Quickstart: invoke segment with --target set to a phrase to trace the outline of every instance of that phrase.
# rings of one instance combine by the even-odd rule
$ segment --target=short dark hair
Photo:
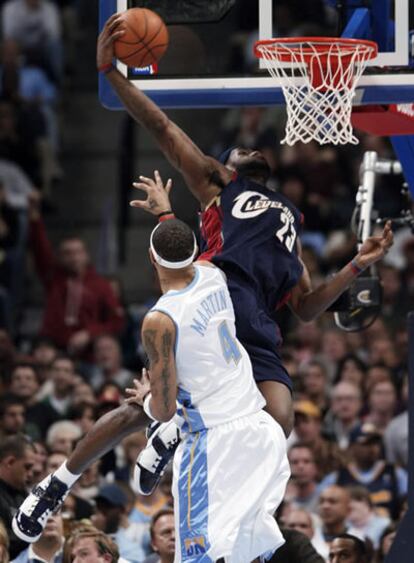
[[[23,400],[19,397],[13,393],[9,393],[0,398],[0,418],[2,418],[10,406],[19,405],[25,408],[25,404]]]
[[[160,510],[152,517],[150,525],[150,533],[151,539],[153,539],[155,526],[158,520],[162,517],[166,515],[169,515],[174,516],[174,512],[172,508],[165,508]]]
[[[161,258],[173,262],[179,262],[187,259],[192,255],[194,248],[194,236],[193,232],[187,224],[177,219],[170,219],[159,224],[153,234],[152,241],[154,248]]]
[[[320,369],[323,373],[326,379],[328,375],[328,371],[326,363],[320,360],[316,359],[313,359],[308,362],[304,368],[302,373],[306,373],[306,369],[310,367],[316,367]]]
[[[2,440],[0,444],[0,462],[4,460],[8,456],[12,455],[18,459],[21,459],[25,454],[27,447],[31,447],[34,451],[34,445],[30,438],[22,434],[18,434],[18,435],[7,437]]]
[[[16,362],[12,367],[11,372],[11,377],[17,369],[22,368],[27,368],[31,369],[34,373],[37,381],[40,383],[40,380],[36,365],[30,362]]]
[[[342,539],[349,540],[353,542],[356,553],[358,557],[358,561],[361,561],[361,563],[370,561],[369,557],[372,555],[371,551],[372,551],[365,541],[351,534],[343,533],[343,534],[336,535],[334,539]]]
[[[72,406],[69,410],[67,417],[70,420],[76,420],[81,418],[87,410],[91,409],[93,413],[93,417],[96,418],[96,405],[93,403],[84,401]]]
[[[72,357],[62,352],[59,352],[52,361],[51,363],[52,367],[57,361],[68,361],[72,364],[74,371],[76,366],[75,363],[75,362]]]
[[[55,343],[54,343],[52,339],[44,336],[39,336],[32,341],[32,347],[31,345],[32,352],[38,348],[44,346],[53,347],[51,348],[57,349],[57,347]]]
[[[311,452],[314,463],[316,463],[315,454],[315,453],[312,447],[308,444],[304,442],[300,442],[298,441],[289,447],[288,452],[289,453],[294,450],[297,449],[306,449]]]
[[[373,508],[373,505],[369,490],[362,486],[356,485],[347,487],[348,491],[349,491],[351,500],[354,500],[366,503],[370,508]]]

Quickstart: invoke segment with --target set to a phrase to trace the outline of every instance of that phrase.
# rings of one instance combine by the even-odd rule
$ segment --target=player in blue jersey
[[[132,117],[153,135],[161,150],[170,162],[182,175],[189,189],[199,201],[202,209],[203,259],[210,259],[225,271],[235,310],[237,334],[250,356],[256,381],[267,403],[266,409],[281,426],[286,436],[291,432],[293,417],[291,389],[289,377],[280,360],[278,349],[280,342],[279,331],[273,317],[278,304],[288,300],[291,308],[301,319],[308,321],[322,314],[350,284],[360,272],[383,257],[393,242],[391,226],[388,222],[381,235],[369,238],[352,261],[326,283],[312,291],[308,273],[301,260],[298,235],[301,221],[299,212],[286,198],[268,189],[269,166],[260,152],[237,148],[227,152],[220,161],[205,155],[176,124],[144,94],[127,80],[112,64],[114,53],[113,42],[123,36],[122,19],[115,14],[106,23],[98,39],[97,66],[105,74]],[[61,487],[43,492],[37,488],[38,501],[33,497],[33,535],[37,535],[39,525],[44,527],[46,511],[61,501],[63,492],[75,482],[83,470],[127,435],[146,425],[149,421],[140,408],[124,405],[101,418],[79,444],[59,473]],[[159,428],[152,438],[151,444],[157,455],[153,475],[147,471],[147,493],[152,489],[176,444],[176,432],[164,435]],[[170,205],[161,181],[146,183],[147,201],[135,204],[164,219],[168,217]],[[29,524],[25,531],[25,540],[31,533]]]

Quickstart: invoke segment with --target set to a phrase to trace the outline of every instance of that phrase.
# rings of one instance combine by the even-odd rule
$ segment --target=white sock
[[[68,470],[67,466],[67,462],[64,462],[54,473],[54,474],[57,478],[68,486],[68,488],[71,488],[78,479],[80,476],[80,474],[74,474]]]

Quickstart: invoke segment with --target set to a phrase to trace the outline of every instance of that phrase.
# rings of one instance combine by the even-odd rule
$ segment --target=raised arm
[[[174,167],[181,172],[189,188],[198,200],[203,204],[209,203],[213,197],[217,195],[222,187],[230,181],[231,173],[218,161],[205,155],[181,129],[167,117],[165,113],[142,92],[113,67],[105,74],[130,115],[153,135],[163,153]],[[106,23],[98,39],[97,50],[97,63],[98,69],[107,67],[111,64],[114,57],[113,42],[124,34],[123,27],[121,14],[114,14]]]
[[[359,273],[384,257],[393,243],[393,234],[391,228],[391,222],[387,222],[380,236],[369,237],[364,243],[352,262],[347,265],[328,281],[322,284],[313,290],[311,286],[310,277],[306,267],[299,282],[292,291],[291,299],[289,304],[291,308],[300,319],[306,322],[316,318],[326,311],[329,307],[350,285],[355,278]]]
[[[34,257],[35,264],[37,273],[46,289],[52,282],[53,278],[58,266],[50,241],[47,235],[46,229],[39,209],[40,201],[36,193],[29,198],[29,245]]]

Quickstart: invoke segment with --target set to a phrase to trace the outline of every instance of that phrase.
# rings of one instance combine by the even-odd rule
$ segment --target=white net
[[[376,56],[376,45],[369,42],[353,43],[349,45],[340,39],[327,42],[303,39],[296,42],[278,40],[274,43],[266,42],[256,44],[256,52],[264,61],[269,72],[281,86],[286,100],[287,112],[286,137],[280,143],[292,145],[299,141],[306,143],[316,140],[320,145],[330,143],[337,145],[350,144],[358,144],[358,140],[353,133],[351,122],[352,102],[357,84],[366,67],[368,60]]]

